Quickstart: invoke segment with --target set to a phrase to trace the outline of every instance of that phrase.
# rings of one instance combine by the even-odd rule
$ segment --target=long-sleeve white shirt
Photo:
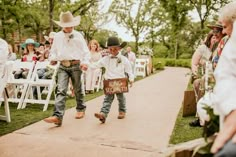
[[[59,32],[55,34],[54,39],[50,53],[49,60],[55,61],[70,60],[79,60],[84,64],[89,64],[90,56],[90,52],[87,45],[85,40],[82,35],[78,31],[74,30],[73,29],[72,33],[65,33],[62,31]]]
[[[213,93],[213,99],[214,109],[215,113],[218,113],[219,115],[224,117],[228,115],[231,111],[236,110],[236,69],[235,71],[236,65],[236,49],[235,45],[236,41],[236,22],[234,22],[233,31],[231,36],[225,46],[222,52],[222,54],[220,58],[216,68],[214,72],[214,74],[216,82]]]
[[[131,65],[128,59],[124,56],[120,54],[119,54],[115,57],[117,58],[113,58],[109,55],[110,56],[106,56],[101,59],[96,63],[90,65],[91,68],[99,68],[104,67],[106,69],[105,72],[104,77],[106,80],[109,79],[126,78],[125,73],[127,73],[129,77],[129,80],[133,82],[134,80],[134,74],[133,76]]]

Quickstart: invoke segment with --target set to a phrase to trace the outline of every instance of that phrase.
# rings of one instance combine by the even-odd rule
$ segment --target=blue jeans
[[[81,84],[81,76],[82,72],[79,64],[77,64],[69,67],[65,67],[61,65],[59,66],[58,73],[58,78],[56,94],[55,104],[53,116],[56,116],[61,119],[63,118],[65,112],[65,108],[66,96],[68,88],[69,78],[71,78],[75,94],[76,101],[77,105],[76,108],[77,112],[81,112],[86,110],[86,106],[84,102],[84,97],[82,93]]]
[[[227,142],[224,146],[218,153],[213,156],[215,157],[235,157],[236,155],[236,144],[231,141],[233,140],[231,140]]]
[[[117,93],[117,94],[113,94],[105,95],[105,97],[103,103],[103,107],[102,107],[100,112],[105,114],[104,115],[107,117],[108,114],[110,110],[112,102],[113,102],[115,95],[117,96],[118,103],[119,107],[119,112],[126,112],[126,101],[125,97],[123,93]]]

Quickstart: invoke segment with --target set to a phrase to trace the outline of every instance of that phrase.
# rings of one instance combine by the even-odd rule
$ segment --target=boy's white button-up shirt
[[[133,76],[131,65],[128,59],[124,56],[120,54],[117,55],[117,56],[113,58],[112,56],[106,56],[99,60],[98,62],[91,65],[89,65],[93,68],[97,67],[98,68],[104,67],[106,69],[105,72],[104,77],[106,80],[109,79],[125,78],[126,77],[125,74],[126,73],[128,74],[129,78],[130,81],[134,81],[134,74]]]
[[[90,52],[89,50],[86,42],[82,35],[78,31],[74,30],[73,29],[72,33],[65,33],[62,31],[59,32],[55,34],[54,39],[50,53],[49,60],[53,61],[72,60],[79,60],[84,64],[89,64],[90,56]]]

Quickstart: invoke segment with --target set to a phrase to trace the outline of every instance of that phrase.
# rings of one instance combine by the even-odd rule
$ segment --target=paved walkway
[[[75,108],[66,111],[62,127],[55,127],[42,121],[1,137],[0,138],[0,157],[87,157],[156,157],[161,156],[160,150],[162,150],[167,146],[175,121],[176,117],[181,106],[184,91],[186,88],[189,77],[184,76],[190,70],[183,68],[166,68],[165,70],[135,83],[126,96],[127,100],[127,118],[122,120],[117,119],[117,100],[115,100],[108,118],[105,124],[101,124],[94,116],[94,112],[99,112],[104,96],[102,96],[87,102],[87,109],[85,118],[80,120],[74,119],[75,113]]]

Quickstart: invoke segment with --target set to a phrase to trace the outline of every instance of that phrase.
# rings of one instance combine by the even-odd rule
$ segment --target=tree
[[[179,55],[177,52],[178,52],[180,37],[179,39],[179,34],[183,28],[184,25],[186,25],[186,21],[188,12],[192,9],[188,0],[160,0],[160,4],[161,4],[168,14],[170,22],[170,28],[172,33],[173,33],[172,37],[172,41],[174,41],[174,44],[171,46],[174,46],[174,49],[175,59],[177,59]]]
[[[207,20],[210,17],[208,16],[214,15],[214,13],[218,12],[219,9],[223,6],[231,1],[232,0],[190,0],[190,2],[194,8],[195,9],[196,9],[198,15],[200,20],[201,27],[200,27],[202,31],[204,28],[204,24]]]
[[[118,34],[116,32],[108,30],[102,29],[101,29],[96,32],[95,33],[93,37],[93,38],[97,40],[101,46],[106,46],[106,44],[108,37],[113,36],[117,36]]]
[[[109,12],[114,14],[116,19],[117,23],[122,25],[128,29],[132,34],[135,38],[135,50],[137,53],[138,49],[140,37],[140,34],[145,32],[148,26],[148,24],[147,24],[151,17],[150,14],[149,10],[156,6],[154,5],[155,0],[145,0],[147,1],[139,0],[135,0],[137,1],[131,0],[114,0],[111,5],[109,11]]]

